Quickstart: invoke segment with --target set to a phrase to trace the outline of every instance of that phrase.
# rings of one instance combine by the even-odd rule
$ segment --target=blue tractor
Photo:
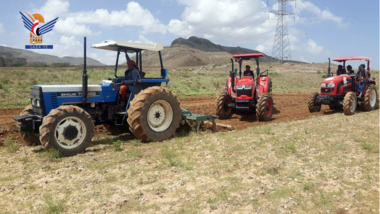
[[[168,84],[167,71],[163,66],[161,52],[163,45],[110,41],[106,41],[102,43],[93,45],[92,48],[114,51],[117,53],[114,77],[103,81],[98,85],[87,85],[88,78],[86,68],[86,38],[84,38],[84,67],[82,79],[82,85],[32,85],[31,90],[31,105],[27,106],[19,116],[14,118],[18,123],[18,127],[24,141],[28,144],[41,144],[48,148],[55,148],[64,156],[69,156],[81,153],[89,146],[94,134],[95,125],[103,125],[113,134],[119,134],[125,132],[130,132],[138,139],[144,142],[157,141],[162,141],[173,136],[181,121],[181,111],[180,104],[177,98],[169,89],[161,87],[162,82]],[[125,53],[126,59],[130,60],[128,54],[135,54],[136,63],[139,68],[139,77],[129,89],[125,100],[121,100],[120,88],[126,77],[117,75],[120,53]],[[161,67],[160,71],[161,75],[157,78],[146,78],[142,66],[142,53],[145,50],[158,52]]]

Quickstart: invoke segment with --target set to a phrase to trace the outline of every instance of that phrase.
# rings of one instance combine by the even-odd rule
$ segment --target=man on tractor
[[[336,74],[338,76],[342,74],[346,74],[346,72],[342,65],[338,65],[338,68]]]
[[[347,74],[349,74],[350,75],[355,73],[353,69],[352,71],[352,67],[353,66],[349,65],[347,67]]]
[[[128,68],[125,72],[125,81],[122,82],[123,85],[120,88],[120,93],[122,100],[125,100],[126,98],[126,94],[128,89],[133,86],[137,79],[139,79],[139,73],[138,68],[136,65],[135,61],[131,60],[130,60],[127,62]]]
[[[245,76],[252,76],[254,79],[254,74],[252,70],[250,70],[250,66],[248,65],[246,65],[245,69],[246,67],[246,69],[243,74]]]

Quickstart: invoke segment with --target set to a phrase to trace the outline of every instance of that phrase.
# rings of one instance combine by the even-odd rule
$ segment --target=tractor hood
[[[237,81],[236,85],[253,85],[253,81],[254,82],[252,77],[242,77],[241,79]]]
[[[41,88],[43,93],[44,92],[77,92],[82,91],[82,85],[39,85]],[[90,92],[94,91],[97,92],[102,91],[102,89],[100,85],[88,85],[88,91]]]
[[[342,75],[340,76],[335,76],[329,77],[323,80],[322,83],[327,83],[325,84],[334,83],[336,84],[341,82],[345,80],[345,79],[347,80],[351,79],[351,77],[347,75]]]

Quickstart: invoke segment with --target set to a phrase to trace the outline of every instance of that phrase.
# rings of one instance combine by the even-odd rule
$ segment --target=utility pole
[[[290,1],[297,1],[295,0],[277,0],[278,2],[278,11],[271,11],[269,12],[278,15],[275,37],[272,52],[272,56],[280,61],[280,62],[287,61],[291,60],[291,54],[289,36],[286,16],[290,15],[294,15],[294,13],[291,13],[287,12],[286,7],[286,3]]]

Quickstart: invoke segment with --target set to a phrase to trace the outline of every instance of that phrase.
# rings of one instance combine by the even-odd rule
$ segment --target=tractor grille
[[[237,97],[239,97],[243,95],[245,95],[249,97],[252,97],[252,89],[247,89],[249,90],[245,89],[238,89],[237,92]]]
[[[30,99],[31,97],[31,103],[33,107],[33,111],[35,115],[44,116],[45,112],[43,95],[42,92],[42,88],[39,86],[32,86],[31,89],[31,94]]]
[[[334,90],[334,88],[321,88],[321,92],[326,93],[332,93]]]

